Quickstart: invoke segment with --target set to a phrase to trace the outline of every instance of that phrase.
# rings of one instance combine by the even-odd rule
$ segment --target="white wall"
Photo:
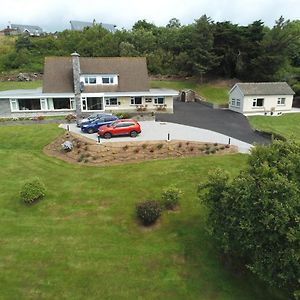
[[[261,96],[245,96],[244,99],[243,113],[252,113],[265,112],[270,113],[271,111],[278,112],[290,111],[292,107],[293,99],[293,95],[263,95]],[[262,107],[253,107],[253,99],[255,99],[256,98],[264,98],[264,102]],[[279,105],[277,104],[278,98],[285,98],[285,105]]]
[[[238,112],[243,113],[244,101],[244,97],[242,93],[238,87],[236,85],[231,91],[229,97],[229,109]],[[240,105],[239,107],[235,105],[233,107],[232,103],[232,99],[235,99],[235,103],[237,99],[240,100]]]

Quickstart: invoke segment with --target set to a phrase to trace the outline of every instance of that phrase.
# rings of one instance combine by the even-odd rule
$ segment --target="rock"
[[[65,141],[62,145],[61,143],[62,149],[63,150],[65,151],[68,152],[72,151],[73,147],[73,146],[72,142],[69,141]]]

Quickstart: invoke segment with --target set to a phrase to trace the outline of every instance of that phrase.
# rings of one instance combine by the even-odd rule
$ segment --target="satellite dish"
[[[84,83],[82,80],[80,83],[80,91],[83,92],[84,90]]]

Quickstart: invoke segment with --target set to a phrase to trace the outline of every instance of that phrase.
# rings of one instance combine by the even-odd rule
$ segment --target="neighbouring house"
[[[13,29],[8,26],[6,26],[8,27],[0,31],[0,35],[3,36],[9,36],[16,35],[19,33],[14,29]]]
[[[25,25],[15,24],[11,24],[10,28],[19,34],[26,34],[32,36],[39,36],[43,34],[43,31],[41,27],[33,25]]]
[[[103,23],[96,23],[96,22],[94,19],[93,22],[91,22],[79,21],[71,20],[70,22],[71,26],[71,30],[81,31],[85,28],[87,27],[91,27],[96,25],[100,25],[105,29],[111,32],[115,32],[117,26],[113,24]]]
[[[146,59],[141,57],[97,57],[93,58],[81,57],[77,53],[73,53],[71,57],[47,57],[45,60],[43,84],[43,88],[35,90],[13,90],[0,92],[0,117],[16,117],[46,115],[65,115],[70,113],[85,114],[89,114],[93,112],[151,112],[156,111],[173,113],[173,97],[179,95],[177,91],[166,89],[150,89],[146,61]]]
[[[229,109],[246,115],[256,114],[275,115],[281,114],[288,111],[292,111],[293,97],[295,93],[289,85],[285,82],[263,82],[261,83],[238,83],[233,86],[229,93]]]

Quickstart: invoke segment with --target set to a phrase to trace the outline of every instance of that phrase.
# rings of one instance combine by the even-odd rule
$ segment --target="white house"
[[[262,83],[238,83],[233,86],[229,93],[229,109],[246,115],[257,114],[264,114],[277,115],[289,111],[291,111],[292,107],[294,92],[289,85],[285,82],[264,82]]]
[[[141,57],[80,57],[78,53],[74,53],[69,57],[47,57],[45,61],[43,83],[43,88],[36,90],[13,90],[0,92],[0,117],[16,117],[50,115],[65,115],[70,113],[83,114],[89,114],[95,112],[152,112],[156,111],[173,113],[173,97],[178,95],[178,92],[170,89],[151,89],[150,87],[147,69],[146,59]]]

